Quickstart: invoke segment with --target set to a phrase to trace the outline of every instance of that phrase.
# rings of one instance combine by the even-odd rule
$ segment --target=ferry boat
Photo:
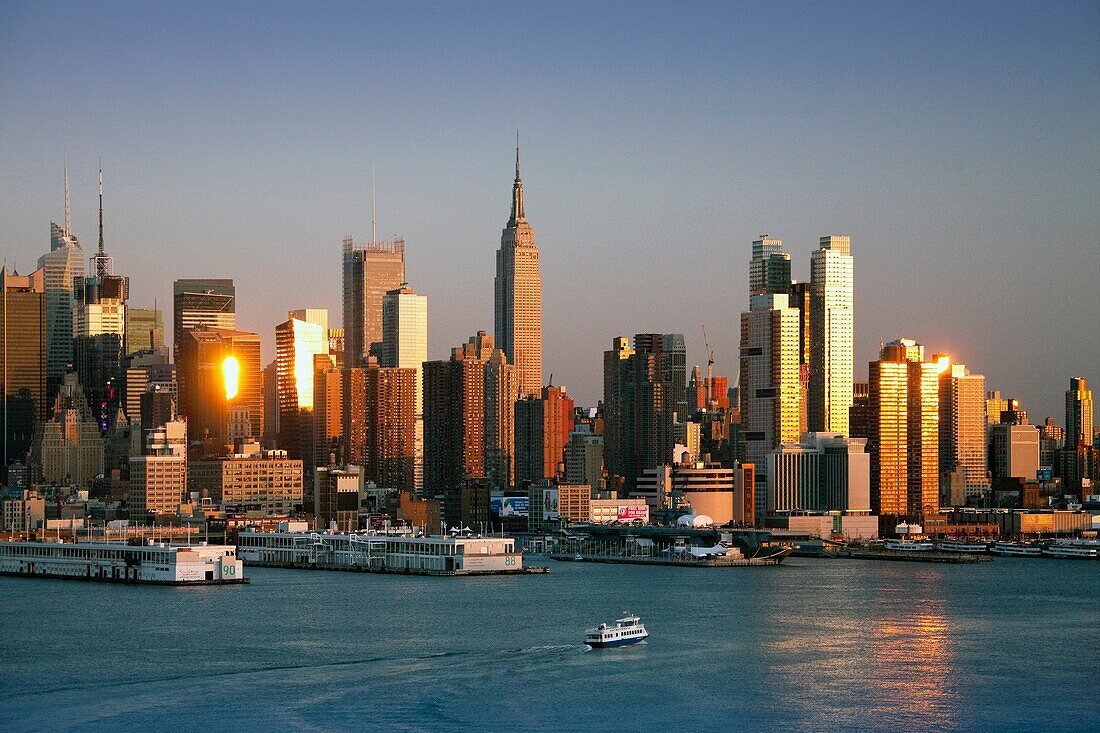
[[[90,541],[77,543],[34,541],[0,541],[0,575],[42,578],[90,580],[166,585],[211,585],[247,583],[242,562],[233,546],[213,545],[175,545],[150,541],[145,544],[131,544],[122,542]]]
[[[624,611],[624,617],[616,620],[614,627],[602,622],[597,628],[586,630],[585,644],[593,648],[605,648],[629,645],[644,641],[649,636],[639,617]]]
[[[934,550],[934,546],[932,542],[926,541],[917,541],[894,539],[890,539],[885,541],[885,548],[889,550],[908,552],[925,552]]]
[[[1057,541],[1041,550],[1044,557],[1050,557],[1062,559],[1100,559],[1100,549],[1087,543],[1071,543],[1071,541]]]
[[[990,547],[990,552],[995,555],[1021,557],[1040,557],[1042,552],[1040,547],[1010,542],[995,542]]]
[[[975,554],[983,554],[989,551],[988,545],[983,542],[975,542],[959,540],[941,540],[935,543],[936,549],[947,552],[953,552]]]

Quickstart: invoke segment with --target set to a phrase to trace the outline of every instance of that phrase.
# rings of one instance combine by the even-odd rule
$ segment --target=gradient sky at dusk
[[[863,379],[880,341],[903,335],[955,356],[1008,395],[1020,397],[1036,422],[1049,413],[1063,422],[1063,393],[1072,374],[1100,380],[1100,3],[509,4],[276,4],[272,3],[4,4],[0,9],[0,251],[22,273],[48,248],[48,222],[63,218],[62,157],[68,143],[75,231],[90,255],[96,241],[96,165],[102,155],[106,181],[106,243],[118,273],[131,276],[133,305],[160,305],[171,322],[171,282],[178,277],[233,277],[237,286],[238,327],[263,333],[266,357],[274,356],[274,327],[291,308],[328,307],[334,324],[341,318],[340,239],[369,239],[371,168],[378,172],[378,235],[406,237],[408,280],[429,298],[429,358],[441,358],[479,328],[492,332],[493,257],[509,212],[515,129],[521,129],[527,213],[543,256],[544,368],[583,404],[594,404],[602,389],[601,357],[614,336],[646,331],[686,333],[690,362],[705,362],[699,326],[706,323],[720,374],[736,375],[739,313],[746,308],[750,241],[764,231],[787,242],[797,279],[809,279],[809,255],[821,234],[850,233],[856,266],[856,376]]]

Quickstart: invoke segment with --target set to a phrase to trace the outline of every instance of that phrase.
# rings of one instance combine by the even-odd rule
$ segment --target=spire
[[[99,256],[104,256],[104,251],[103,215],[103,176],[102,165],[100,161],[99,172],[99,231],[98,250]]]
[[[67,144],[66,146],[64,165],[64,195],[65,199],[64,216],[64,225],[66,234],[71,236],[72,230],[71,212],[70,199],[69,178],[67,166]]]
[[[100,162],[99,175],[99,242],[98,253],[91,258],[93,265],[92,270],[95,277],[104,277],[112,275],[113,267],[113,259],[105,254],[104,247],[103,208],[103,176],[102,165]]]
[[[371,243],[377,242],[376,233],[376,181],[374,168],[372,166],[372,208],[371,231]]]
[[[516,148],[515,178],[513,189],[513,198],[511,216],[507,226],[515,226],[517,222],[525,220],[522,183],[520,173],[520,161],[519,132],[517,129]]]

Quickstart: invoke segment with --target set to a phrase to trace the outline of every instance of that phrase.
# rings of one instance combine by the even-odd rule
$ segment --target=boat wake
[[[552,653],[562,653],[571,651],[584,650],[589,647],[586,645],[583,644],[579,645],[541,645],[522,648],[504,650],[508,654],[529,654]]]

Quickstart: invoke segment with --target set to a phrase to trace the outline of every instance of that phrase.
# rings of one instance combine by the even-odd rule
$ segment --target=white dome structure
[[[710,526],[714,524],[714,520],[710,516],[703,514],[695,515],[691,514],[687,514],[679,517],[676,522],[677,526],[682,527],[702,528]]]

